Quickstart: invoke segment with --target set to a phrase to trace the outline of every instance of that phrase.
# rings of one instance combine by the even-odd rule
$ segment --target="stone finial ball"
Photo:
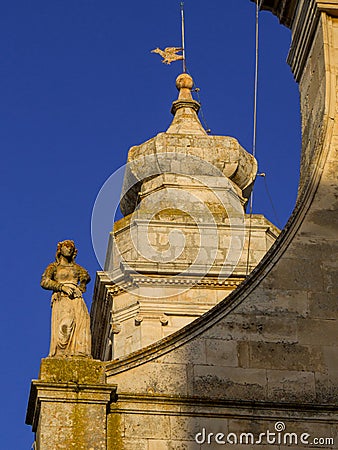
[[[179,75],[176,80],[176,86],[178,90],[181,90],[183,88],[192,89],[194,84],[193,80],[191,76],[185,73],[183,73]]]

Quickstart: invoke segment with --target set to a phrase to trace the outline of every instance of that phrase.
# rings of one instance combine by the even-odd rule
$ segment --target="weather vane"
[[[152,50],[152,53],[157,53],[161,55],[163,59],[162,62],[168,65],[175,61],[179,60],[183,60],[183,71],[185,74],[186,70],[185,45],[185,39],[184,16],[184,3],[182,2],[180,3],[181,15],[181,23],[182,43],[182,47],[166,47],[163,51],[159,48]]]

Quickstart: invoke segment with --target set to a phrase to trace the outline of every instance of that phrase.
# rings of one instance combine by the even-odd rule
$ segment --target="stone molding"
[[[320,11],[316,5],[316,0],[300,0],[292,26],[292,41],[287,61],[291,68],[296,81],[299,82],[300,80],[312,46],[314,36],[317,28],[320,15]]]
[[[282,24],[292,29],[292,41],[287,61],[291,68],[296,81],[300,81],[304,68],[307,61],[321,13],[323,12],[334,17],[338,17],[338,0],[262,0],[261,5],[261,9],[270,11],[277,16]]]
[[[101,328],[103,331],[98,335],[92,336],[92,354],[96,357],[99,355],[104,343],[108,341],[108,329],[106,329],[101,325],[110,322],[112,299],[112,297],[109,291],[112,282],[104,271],[98,271],[96,277],[94,289],[93,300],[90,313],[92,330]],[[105,299],[99,301],[96,299]]]
[[[32,431],[35,432],[38,424],[41,406],[41,402],[83,403],[87,403],[107,405],[113,400],[118,386],[114,385],[90,384],[81,384],[69,382],[65,383],[47,382],[37,380],[33,380],[32,382],[26,417],[26,424],[32,425]]]
[[[187,101],[181,100],[177,100],[172,103],[171,112],[174,116],[179,108],[191,108],[197,113],[199,112],[200,106],[199,102],[193,100]]]
[[[319,10],[335,17],[338,17],[338,1],[336,0],[315,0],[317,5],[317,7]]]
[[[293,21],[294,16],[295,12],[298,2],[298,0],[261,0],[260,6],[262,10],[266,10],[271,12],[278,17],[280,23],[290,28]],[[251,0],[251,1],[256,3],[256,0]]]
[[[228,287],[236,287],[240,285],[245,278],[240,276],[236,277],[232,277],[225,279],[212,278],[212,276],[207,276],[203,279],[189,278],[174,278],[155,276],[157,277],[150,277],[145,274],[141,277],[139,273],[137,278],[133,278],[132,281],[122,282],[118,284],[111,281],[110,285],[104,285],[107,289],[106,304],[113,299],[113,297],[130,289],[139,287],[142,285],[154,285],[158,286],[171,285],[195,286],[202,287],[217,287],[221,288]],[[170,275],[169,271],[164,271],[164,275]],[[171,274],[175,275],[179,271],[178,269]],[[183,265],[181,269],[186,268]],[[218,272],[214,275],[217,276]]]
[[[300,412],[308,414],[307,418],[308,422],[328,419],[326,414],[330,414],[330,420],[334,421],[338,421],[338,416],[336,404],[323,404],[316,402],[304,404],[297,402],[282,402],[278,403],[266,401],[256,401],[216,399],[208,400],[204,398],[153,394],[149,395],[141,394],[136,395],[119,392],[118,398],[117,402],[111,402],[108,413],[127,413],[131,411],[135,411],[135,404],[138,404],[138,410],[142,412],[142,404],[148,406],[149,404],[153,405],[152,414],[162,413],[161,406],[165,406],[165,413],[177,414],[177,413],[189,415],[190,412],[197,416],[219,417],[221,415],[228,415],[233,417],[234,413],[239,417],[244,417],[253,416],[258,419],[270,419],[274,417],[280,419],[281,410],[289,415],[289,419],[297,420],[302,420],[299,416]]]

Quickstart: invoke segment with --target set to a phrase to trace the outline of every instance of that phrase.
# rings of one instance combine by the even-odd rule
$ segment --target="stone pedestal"
[[[35,445],[37,450],[75,449],[80,450],[100,450],[106,449],[106,414],[108,405],[115,398],[116,386],[105,384],[105,367],[102,362],[86,358],[47,358],[42,360],[41,365],[39,379],[32,381],[31,389],[26,419],[26,423],[31,425],[36,435]]]

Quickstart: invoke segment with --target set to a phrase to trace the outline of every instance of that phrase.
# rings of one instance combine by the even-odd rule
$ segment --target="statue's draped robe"
[[[90,279],[88,272],[82,267],[75,263],[63,265],[56,262],[49,265],[42,276],[41,286],[46,289],[53,290],[52,303],[51,339],[49,356],[91,356],[91,351],[90,317],[81,293],[86,290],[86,285]],[[63,284],[73,288],[75,292],[71,297],[61,291]]]

